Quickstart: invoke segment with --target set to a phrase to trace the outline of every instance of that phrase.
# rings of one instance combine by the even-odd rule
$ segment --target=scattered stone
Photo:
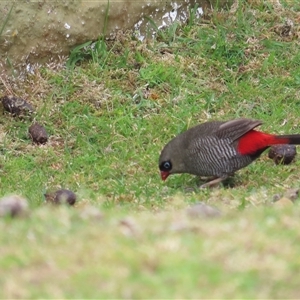
[[[191,193],[195,192],[195,189],[193,187],[187,186],[188,187],[184,187],[184,192],[187,193]]]
[[[66,189],[59,189],[61,190],[57,190],[57,191],[44,194],[46,201],[50,203],[57,204],[65,204],[74,205],[76,201],[76,194],[70,190]]]
[[[191,228],[188,224],[187,222],[181,221],[177,221],[172,223],[171,224],[169,228],[172,231],[177,232],[190,231],[191,229]]]
[[[81,211],[80,213],[80,217],[85,220],[92,219],[97,220],[101,220],[103,219],[103,215],[102,213],[97,207],[89,205],[85,205]]]
[[[276,194],[274,195],[273,196],[273,202],[275,202],[279,200],[282,196],[281,194]]]
[[[286,19],[284,24],[279,25],[275,26],[274,30],[279,36],[284,37],[288,37],[293,36],[294,32],[294,22],[290,19]]]
[[[138,233],[139,235],[139,229],[136,223],[132,218],[128,217],[124,218],[125,219],[120,220],[119,225],[121,230],[123,234],[129,237],[136,236]]]
[[[290,188],[292,189],[288,189],[285,193],[284,197],[285,197],[291,200],[291,201],[295,201],[298,197],[299,195],[299,191],[300,189],[298,188]]]
[[[217,217],[221,216],[221,212],[216,208],[201,202],[198,203],[193,205],[187,209],[187,214],[191,217],[197,218],[208,217]]]
[[[281,198],[275,202],[274,203],[274,207],[281,208],[283,208],[293,206],[293,202],[289,199],[285,197],[283,197]]]
[[[21,216],[25,216],[28,212],[28,204],[26,199],[20,196],[16,195],[8,195],[10,196],[6,196],[1,199],[0,200],[0,217],[9,216],[14,217]]]
[[[7,112],[11,113],[13,116],[17,116],[24,117],[30,115],[34,112],[34,109],[30,103],[29,103],[25,100],[24,99],[12,96],[3,96],[1,100],[4,108]]]
[[[277,165],[280,164],[284,164],[286,165],[291,163],[295,157],[297,152],[296,151],[296,146],[294,145],[272,145],[270,149],[268,155],[269,158],[273,159],[273,160]]]
[[[29,130],[29,134],[33,142],[33,143],[40,144],[44,144],[46,143],[48,139],[48,135],[46,131],[45,127],[36,122],[30,126],[28,132]]]

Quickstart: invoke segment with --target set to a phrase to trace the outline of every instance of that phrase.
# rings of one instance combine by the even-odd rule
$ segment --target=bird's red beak
[[[161,171],[161,177],[164,182],[170,174],[169,172],[165,171]]]

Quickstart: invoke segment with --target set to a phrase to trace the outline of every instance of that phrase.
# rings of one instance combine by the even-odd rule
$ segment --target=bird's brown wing
[[[258,126],[262,124],[262,121],[258,120],[254,120],[245,118],[241,118],[239,119],[231,120],[227,122],[222,123],[216,132],[216,135],[220,138],[229,138],[233,140],[231,141],[234,141],[238,139],[246,133]]]

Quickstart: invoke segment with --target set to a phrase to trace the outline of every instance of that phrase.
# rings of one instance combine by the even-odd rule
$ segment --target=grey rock
[[[26,199],[20,196],[16,195],[10,195],[4,197],[0,199],[0,217],[9,216],[13,217],[20,216],[25,216],[28,212],[28,204]]]
[[[285,193],[284,196],[292,201],[294,201],[298,198],[300,189],[298,188],[290,188],[292,189],[288,189]]]
[[[91,219],[98,220],[102,220],[103,218],[103,213],[97,207],[89,205],[85,206],[84,206],[80,212],[80,217],[85,220],[89,220]]]
[[[134,219],[130,217],[125,217],[119,221],[119,226],[123,234],[129,237],[132,237],[137,235],[140,233],[140,229],[138,225]]]
[[[276,194],[274,195],[273,196],[273,202],[275,202],[279,200],[281,200],[279,199],[283,196],[280,194]]]
[[[193,205],[188,208],[187,211],[188,216],[196,218],[211,217],[217,217],[221,216],[221,212],[216,208],[201,202],[198,203]]]
[[[146,0],[134,1],[130,0],[108,1],[97,0],[93,1],[53,0],[33,1],[0,1],[1,26],[5,24],[0,37],[0,70],[11,69],[6,63],[7,57],[14,66],[18,65],[29,70],[33,64],[52,63],[54,59],[68,55],[71,49],[88,41],[95,41],[104,33],[112,38],[120,30],[134,29],[138,31],[142,28],[144,23],[149,23],[145,16],[149,17],[155,21],[159,27],[177,20],[183,20],[187,18],[190,7],[194,7],[196,2],[199,7],[211,7],[215,3],[222,5],[231,4],[232,0],[211,1],[207,0],[169,1],[154,1]]]

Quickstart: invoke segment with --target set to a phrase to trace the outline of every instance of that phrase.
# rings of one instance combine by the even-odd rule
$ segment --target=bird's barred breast
[[[189,168],[193,170],[193,174],[201,176],[222,176],[230,174],[246,166],[252,162],[251,158],[247,156],[243,156],[239,154],[233,144],[231,139],[220,139],[216,137],[212,136],[206,136],[190,144],[189,151]]]

